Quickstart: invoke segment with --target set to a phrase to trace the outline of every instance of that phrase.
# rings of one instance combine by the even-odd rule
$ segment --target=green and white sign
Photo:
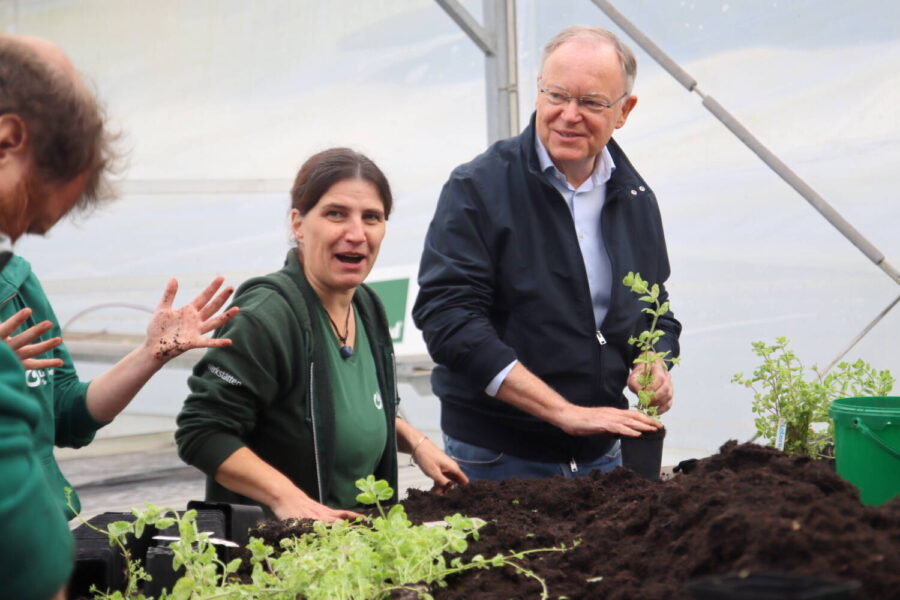
[[[404,278],[367,282],[379,296],[385,307],[389,327],[393,342],[398,343],[403,340],[409,285],[409,278]]]

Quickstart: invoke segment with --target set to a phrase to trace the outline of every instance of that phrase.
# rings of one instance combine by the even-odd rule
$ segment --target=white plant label
[[[778,424],[776,436],[775,447],[779,450],[783,451],[784,449],[786,434],[786,423],[783,419],[779,419]]]

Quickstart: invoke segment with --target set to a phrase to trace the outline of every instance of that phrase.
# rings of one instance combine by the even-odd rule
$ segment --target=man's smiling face
[[[546,59],[540,76],[540,85],[562,90],[577,99],[589,95],[605,103],[611,103],[620,98],[611,108],[596,112],[586,110],[573,101],[559,105],[552,104],[544,94],[539,93],[536,102],[536,126],[538,135],[557,167],[568,176],[591,171],[597,156],[607,144],[614,130],[623,126],[637,98],[626,94],[626,78],[622,70],[619,57],[612,44],[586,39],[576,39],[560,45]]]

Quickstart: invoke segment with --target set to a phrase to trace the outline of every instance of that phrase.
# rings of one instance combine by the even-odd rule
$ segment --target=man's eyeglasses
[[[555,86],[548,86],[539,88],[539,92],[545,96],[550,104],[555,105],[567,105],[571,100],[575,100],[578,106],[582,107],[591,112],[598,113],[611,108],[630,94],[627,92],[614,101],[607,103],[592,95],[588,95],[576,98],[563,89]]]

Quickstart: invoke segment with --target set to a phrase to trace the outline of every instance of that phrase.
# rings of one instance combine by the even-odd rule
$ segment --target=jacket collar
[[[606,146],[616,167],[613,171],[607,185],[607,195],[611,200],[619,189],[638,189],[642,186],[646,189],[646,184],[634,168],[623,151],[612,137]],[[543,177],[540,163],[535,146],[534,137],[536,133],[536,112],[532,112],[528,125],[518,137],[517,140],[520,156],[524,158],[529,172],[536,177]]]
[[[296,284],[311,312],[314,307],[320,306],[321,302],[317,294],[310,284],[300,263],[297,248],[291,248],[287,254],[283,270]],[[352,301],[366,329],[366,334],[378,344],[392,344],[389,331],[383,326],[379,326],[380,321],[372,311],[360,298],[361,294],[358,288]],[[369,294],[374,296],[374,292],[369,289]],[[311,314],[311,321],[318,322],[313,319]]]
[[[607,148],[605,146],[601,152],[596,164],[588,179],[592,181],[592,185],[595,187],[606,184],[615,169],[615,165]],[[541,171],[546,174],[565,182],[567,180],[565,176],[553,162],[548,151],[539,137],[536,134],[533,139]]]
[[[31,267],[29,263],[21,257],[17,255],[12,255],[0,273],[0,302],[5,301],[10,295],[15,293],[25,282],[31,272]]]

